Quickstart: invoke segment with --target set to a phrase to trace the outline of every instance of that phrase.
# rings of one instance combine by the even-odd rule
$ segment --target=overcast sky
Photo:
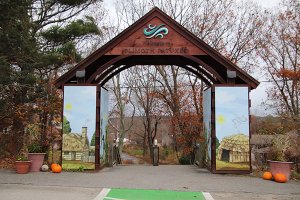
[[[271,83],[261,82],[257,89],[253,90],[250,94],[251,102],[252,100],[251,114],[260,115],[270,114],[272,112],[268,111],[265,111],[263,105],[262,107],[262,102],[265,102],[267,96],[265,90],[270,84]],[[272,8],[278,6],[279,4],[282,0],[254,0],[264,8]],[[110,14],[113,19],[114,17],[114,12],[115,14],[114,5],[115,0],[104,0],[104,4],[105,8],[109,11],[108,13]],[[265,79],[266,78],[259,76],[261,77],[253,77],[260,81],[264,81]]]
[[[278,3],[282,0],[254,0],[262,6],[266,8],[270,8],[275,6],[279,4]],[[116,1],[114,0],[104,0],[104,4],[107,9],[109,10],[114,8],[113,3]],[[111,12],[109,13],[113,13],[115,12]]]
[[[281,0],[256,0],[256,2],[257,2],[264,7],[269,8],[273,7],[277,5],[278,5]]]

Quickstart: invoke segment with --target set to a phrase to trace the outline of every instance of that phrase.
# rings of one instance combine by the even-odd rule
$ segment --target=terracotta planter
[[[16,161],[15,164],[16,169],[16,173],[21,174],[27,174],[29,171],[31,163],[31,161]]]
[[[268,160],[270,170],[271,174],[272,172],[273,178],[275,174],[280,173],[284,174],[286,176],[287,180],[290,180],[290,176],[293,162],[288,162],[274,161]]]
[[[44,161],[45,153],[28,153],[28,159],[31,160],[32,164],[31,162],[30,171],[33,172],[39,172]]]

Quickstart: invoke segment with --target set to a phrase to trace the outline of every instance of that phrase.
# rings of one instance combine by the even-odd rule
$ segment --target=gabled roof
[[[90,81],[89,83],[94,83],[96,76],[106,71],[107,74],[111,72],[121,65],[126,65],[128,66],[148,64],[174,65],[183,66],[181,65],[197,66],[201,65],[203,67],[195,67],[197,71],[201,70],[204,74],[208,72],[213,75],[216,80],[215,81],[209,80],[213,83],[227,83],[223,81],[227,80],[227,70],[236,71],[237,75],[236,84],[247,84],[253,89],[258,86],[259,82],[232,62],[227,59],[203,41],[190,32],[182,26],[159,9],[160,8],[155,7],[145,15],[100,48],[84,59],[63,75],[56,80],[55,85],[60,88],[64,84],[71,83],[72,81],[76,81],[76,71],[83,70],[87,71],[85,79]],[[118,48],[125,48],[124,45],[133,45],[129,48],[140,48],[142,37],[138,35],[145,27],[145,25],[152,22],[161,22],[167,25],[172,32],[172,37],[177,38],[170,40],[177,45],[188,45],[191,49],[191,54],[187,53],[181,55],[179,51],[174,53],[164,53],[160,54],[156,52],[139,53],[137,52],[130,54],[130,52],[118,51]]]

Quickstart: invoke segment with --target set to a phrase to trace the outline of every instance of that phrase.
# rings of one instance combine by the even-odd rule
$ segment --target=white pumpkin
[[[49,170],[49,166],[45,164],[43,166],[42,164],[41,171],[45,172]]]

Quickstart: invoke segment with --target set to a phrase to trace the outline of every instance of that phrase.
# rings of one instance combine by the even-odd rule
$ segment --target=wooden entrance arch
[[[100,93],[99,88],[115,75],[126,69],[136,65],[177,65],[193,73],[203,80],[209,86],[219,85],[217,84],[236,86],[242,85],[254,90],[259,84],[259,82],[237,66],[231,62],[203,41],[194,35],[182,26],[159,9],[155,7],[149,12],[110,41],[87,57],[55,81],[56,87],[61,88],[65,85],[74,85],[78,84],[83,85],[98,85],[98,93]],[[100,167],[99,154],[100,129],[99,124],[99,118],[97,115],[96,120],[96,156],[95,165],[97,170]],[[97,113],[99,113],[100,107],[100,103],[98,99],[97,104]],[[83,77],[75,76],[79,72],[83,73]]]

